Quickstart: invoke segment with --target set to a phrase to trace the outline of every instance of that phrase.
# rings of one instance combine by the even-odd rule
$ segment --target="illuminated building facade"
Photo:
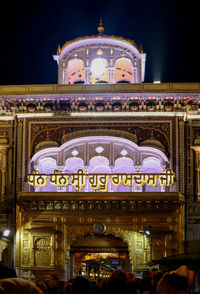
[[[1,262],[15,264],[19,276],[31,279],[37,278],[48,271],[57,271],[67,279],[80,272],[91,277],[104,277],[113,269],[120,268],[127,270],[148,270],[150,261],[175,254],[198,251],[200,236],[199,200],[200,196],[199,175],[200,125],[199,115],[200,84],[178,84],[170,83],[150,84],[144,83],[145,65],[146,54],[132,41],[117,37],[103,35],[103,25],[99,25],[97,36],[86,37],[67,42],[57,53],[54,57],[58,64],[58,85],[36,85],[0,86],[0,188],[1,192],[0,213],[1,233],[6,228],[11,228],[11,241],[1,237],[0,244]],[[81,178],[80,171],[84,173],[84,185],[80,185]]]

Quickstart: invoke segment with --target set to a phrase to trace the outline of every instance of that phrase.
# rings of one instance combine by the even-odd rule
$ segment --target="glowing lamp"
[[[7,238],[9,236],[10,232],[11,231],[7,229],[5,230],[4,230],[2,234],[3,236],[3,237]]]
[[[151,233],[150,230],[146,230],[145,233],[146,235],[150,236]]]
[[[95,58],[92,62],[91,67],[91,71],[93,76],[97,77],[97,78],[102,76],[103,75],[104,75],[106,69],[105,60],[101,58]]]

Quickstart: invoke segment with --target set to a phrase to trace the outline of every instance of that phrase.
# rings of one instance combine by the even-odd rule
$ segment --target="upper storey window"
[[[66,74],[66,83],[69,84],[73,84],[84,83],[85,81],[85,75],[84,62],[80,59],[73,59],[68,62],[68,64]]]
[[[115,83],[133,83],[133,71],[132,62],[127,58],[121,58],[116,61],[114,76]]]
[[[95,83],[108,83],[109,81],[109,76],[108,63],[106,59],[98,57],[98,58],[93,59],[91,63],[90,74],[90,83],[94,84]]]
[[[143,51],[142,47],[139,48],[134,41],[125,38],[106,35],[104,35],[104,28],[101,26],[98,27],[98,35],[78,38],[74,40],[65,43],[62,47],[58,46],[57,55],[52,56],[56,62],[57,60],[58,68],[58,84],[68,84],[83,83],[87,84],[106,83],[139,83],[144,82],[145,70],[146,55]]]

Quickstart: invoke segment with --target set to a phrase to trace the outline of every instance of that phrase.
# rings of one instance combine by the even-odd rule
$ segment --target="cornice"
[[[126,200],[151,201],[176,201],[185,202],[182,194],[178,192],[133,192],[117,192],[113,193],[103,192],[95,193],[97,192],[86,192],[88,193],[80,192],[64,192],[60,193],[54,192],[20,192],[17,197],[18,201],[34,201],[38,200],[43,201],[52,201],[56,199],[57,201],[61,200],[72,200],[76,201],[80,200],[119,200],[123,201]]]
[[[140,83],[138,84],[107,84],[89,85],[85,84],[81,85],[65,85],[61,84],[27,85],[6,85],[0,86],[0,96],[15,95],[30,95],[63,94],[84,94],[123,93],[200,93],[200,83],[162,83],[158,84],[150,83]]]

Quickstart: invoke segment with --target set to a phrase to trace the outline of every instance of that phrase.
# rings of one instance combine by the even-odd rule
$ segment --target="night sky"
[[[0,49],[0,85],[11,84],[48,84],[57,83],[57,65],[51,56],[56,54],[58,44],[62,45],[67,41],[83,36],[96,35],[99,20],[102,16],[105,34],[119,36],[134,40],[138,46],[142,44],[144,52],[147,54],[145,82],[152,82],[157,78],[164,82],[200,82],[200,46],[198,42],[200,38],[200,22],[198,1],[194,0],[187,1],[171,0],[114,0],[102,0],[94,1],[74,0],[70,1],[66,0],[40,0],[14,1],[4,1],[4,9],[1,8],[0,29],[1,44]]]

